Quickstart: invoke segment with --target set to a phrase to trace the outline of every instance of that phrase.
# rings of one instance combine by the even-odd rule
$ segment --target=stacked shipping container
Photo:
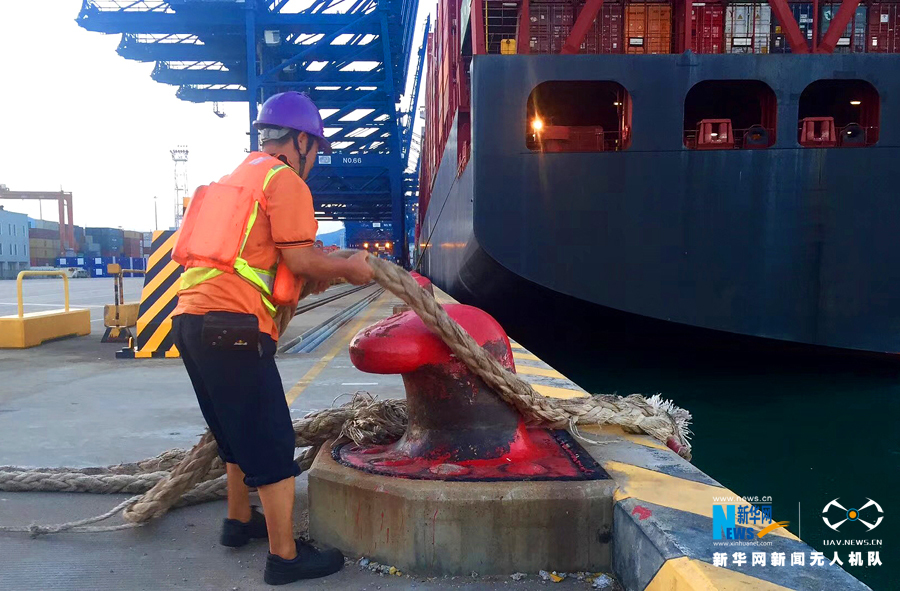
[[[865,52],[866,44],[866,30],[868,14],[867,6],[861,4],[856,10],[853,16],[839,39],[833,53],[860,53]],[[833,18],[837,13],[840,3],[820,4],[819,27],[819,38],[823,38],[830,25]]]
[[[692,7],[692,37],[691,50],[696,53],[724,53],[724,5],[715,3],[694,3]]]
[[[88,241],[88,245],[86,249],[86,253],[97,255],[101,257],[114,257],[123,255],[124,241],[124,233],[122,229],[106,228],[86,228],[85,233]]]
[[[49,221],[29,219],[29,227],[28,232],[30,265],[33,267],[52,266],[54,258],[60,254],[61,246],[58,223]]]
[[[780,24],[767,2],[696,2],[692,3],[691,48],[696,53],[790,53],[791,49]],[[681,19],[677,3],[618,0],[604,3],[581,45],[580,53],[669,53],[673,51],[673,22]],[[899,3],[875,3],[872,11],[862,2],[836,45],[835,52],[900,52],[900,18]],[[560,53],[584,4],[581,0],[570,2],[539,0],[529,2],[529,53],[549,54]],[[814,33],[814,4],[810,2],[794,2],[789,5],[803,37],[812,48]],[[816,43],[824,36],[840,5],[836,2],[823,2],[819,7],[819,30]],[[499,35],[495,26],[492,33],[494,40],[488,49],[489,53],[501,53]]]
[[[670,53],[672,34],[672,10],[669,4],[657,2],[632,2],[625,4],[618,2],[604,2],[580,46],[580,54],[645,53]],[[561,52],[584,5],[578,4],[542,1],[529,3],[529,52],[537,54],[557,54]]]
[[[85,233],[83,228],[79,226],[74,226],[75,250],[77,252],[83,252],[86,241]]]
[[[797,23],[804,38],[809,46],[812,46],[814,30],[814,8],[812,3],[791,3],[790,6],[794,19]],[[782,27],[777,18],[773,14],[772,23],[772,36],[770,46],[770,53],[791,53],[791,49],[785,35]]]
[[[625,46],[627,54],[657,54],[672,53],[672,8],[670,4],[654,3],[632,3],[625,5]]]
[[[604,2],[599,14],[586,34],[581,47],[581,53],[588,54],[610,54],[621,53],[625,50],[623,45],[624,27],[624,6],[621,4]]]
[[[59,255],[61,246],[58,226],[54,229],[46,223],[39,227],[31,227],[28,232],[29,236],[29,249],[30,263],[32,267],[43,266],[49,266],[53,264],[53,259]]]
[[[129,231],[123,231],[123,247],[122,254],[127,257],[139,257],[143,256],[143,235],[141,232]]]
[[[529,44],[530,52],[539,54],[554,53],[559,53],[569,36],[575,17],[574,7],[570,4],[554,3],[540,3],[532,2],[529,8],[530,24],[530,37]]]
[[[900,53],[900,4],[894,3],[871,3],[869,10],[867,51],[875,53]]]
[[[727,6],[725,10],[724,49],[725,53],[747,54],[752,53],[756,54],[769,52],[772,23],[771,8],[766,4],[735,3]]]
[[[781,26],[766,2],[696,2],[692,4],[691,49],[697,53],[791,53],[790,47]],[[669,53],[673,51],[673,4],[664,2],[629,1],[624,4],[617,2],[605,2],[583,41],[580,50],[582,54],[627,52],[632,54]],[[837,53],[866,51],[868,26],[868,51],[900,52],[900,34],[895,31],[900,23],[899,4],[872,4],[877,9],[871,15],[864,2],[857,9],[835,49]],[[529,2],[529,52],[541,54],[560,53],[584,4],[580,2],[555,2],[542,0]],[[813,4],[808,2],[790,3],[791,11],[807,43],[812,46],[814,33]],[[840,4],[830,2],[820,4],[818,40],[824,36]]]
[[[151,233],[145,233],[109,228],[85,228],[74,226],[75,249],[64,253],[59,238],[59,226],[58,222],[30,218],[28,231],[31,266],[51,266],[55,265],[71,267],[76,266],[91,269],[89,264],[95,259],[107,259],[117,257],[126,257],[130,264],[136,260],[143,261],[143,257],[149,254]],[[76,264],[69,260],[84,261]]]
[[[31,242],[32,252],[31,251],[32,266],[46,266],[53,263],[53,259],[62,253],[61,244],[59,238],[59,222],[29,218],[29,238]],[[75,242],[74,253],[84,253],[86,241],[84,228],[74,225],[73,230]],[[46,241],[50,241],[49,245]]]

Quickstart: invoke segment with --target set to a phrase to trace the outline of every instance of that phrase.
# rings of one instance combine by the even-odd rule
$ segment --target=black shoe
[[[264,576],[264,581],[271,585],[281,585],[304,579],[310,579],[328,576],[340,570],[344,564],[344,557],[338,549],[331,549],[320,551],[307,543],[297,540],[297,556],[292,560],[286,560],[276,555],[268,553]]]
[[[229,547],[240,547],[246,545],[251,538],[267,538],[268,534],[265,519],[255,506],[251,508],[251,516],[250,521],[246,523],[233,519],[225,519],[223,525],[220,541],[221,545]]]

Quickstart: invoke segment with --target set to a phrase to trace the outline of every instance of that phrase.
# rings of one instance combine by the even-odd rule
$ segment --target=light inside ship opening
[[[687,94],[684,106],[684,145],[690,149],[763,149],[773,146],[776,140],[776,118],[777,106],[775,94],[767,84],[753,80],[708,80],[696,84]]]
[[[810,84],[800,96],[798,115],[798,141],[802,147],[826,148],[839,147],[864,147],[876,144],[879,136],[880,98],[878,92],[869,82],[861,80],[819,80]]]
[[[547,81],[534,88],[528,98],[525,131],[527,149],[539,152],[591,152],[616,151],[627,149],[630,144],[631,102],[627,91],[622,85],[611,81]]]

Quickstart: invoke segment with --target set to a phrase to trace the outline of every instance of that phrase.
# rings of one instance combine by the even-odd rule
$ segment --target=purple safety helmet
[[[258,129],[269,127],[284,128],[304,132],[318,140],[320,151],[325,154],[331,154],[331,146],[324,134],[324,124],[318,109],[309,96],[304,93],[292,91],[273,95],[263,103],[257,119],[252,125]],[[271,135],[272,139],[277,139],[278,136]]]

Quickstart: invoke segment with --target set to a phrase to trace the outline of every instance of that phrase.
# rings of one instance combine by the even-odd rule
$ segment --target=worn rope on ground
[[[658,397],[598,395],[565,400],[543,397],[529,384],[505,368],[450,317],[439,303],[405,271],[392,263],[368,257],[377,282],[405,302],[472,372],[476,374],[505,401],[513,406],[532,424],[555,428],[568,428],[576,434],[579,426],[611,424],[618,425],[630,432],[645,433],[665,443],[685,458],[690,459],[689,413]],[[0,526],[0,532],[28,532],[34,536],[65,531],[82,533],[112,531],[137,527],[166,513],[170,508],[221,498],[225,495],[224,467],[218,456],[216,442],[208,430],[190,451],[172,450],[140,462],[86,469],[0,467],[0,491],[45,491],[137,494],[102,515],[52,526]],[[367,394],[358,393],[345,405],[314,412],[293,422],[297,447],[306,449],[297,460],[302,470],[307,470],[321,445],[331,439],[346,437],[359,444],[385,443],[396,440],[405,432],[407,421],[405,400],[377,400]],[[126,524],[110,526],[91,525],[117,515],[121,511]],[[349,256],[354,251],[341,251],[338,256]]]

